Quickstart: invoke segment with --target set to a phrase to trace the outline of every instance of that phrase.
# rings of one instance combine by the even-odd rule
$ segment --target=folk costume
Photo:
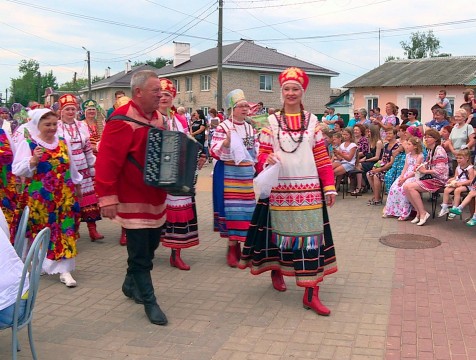
[[[48,109],[39,109],[30,111],[31,120],[28,124],[30,137],[22,141],[18,146],[12,166],[14,175],[27,178],[24,194],[26,198],[25,203],[30,207],[30,215],[27,228],[27,237],[31,243],[37,234],[46,226],[51,229],[51,237],[46,258],[43,264],[43,271],[49,274],[61,273],[60,280],[70,287],[75,287],[76,283],[69,273],[75,269],[75,258],[77,254],[76,241],[79,237],[78,231],[80,216],[80,208],[75,191],[75,185],[81,183],[82,177],[72,159],[72,153],[65,139],[56,135],[51,143],[41,140],[38,128],[41,117],[52,112]],[[34,151],[39,146],[44,152],[36,166],[32,166],[30,162]]]
[[[82,199],[80,202],[81,210],[81,221],[87,223],[87,225],[91,241],[94,241],[105,237],[97,231],[96,222],[101,219],[97,196],[94,186],[95,166],[96,158],[93,152],[90,140],[90,134],[87,124],[83,121],[79,121],[75,119],[69,123],[65,121],[63,116],[63,120],[58,121],[58,136],[66,139],[70,145],[73,157],[72,158],[75,163],[78,170],[84,178],[81,183]],[[60,107],[62,112],[66,107],[71,106],[78,107],[75,95],[65,94],[59,98]]]
[[[101,115],[100,108],[96,101],[89,99],[82,103],[81,107],[85,116],[84,122],[86,125],[89,131],[91,147],[94,155],[97,156],[98,148],[103,130],[105,125],[103,116]]]
[[[253,179],[255,172],[254,168],[257,151],[256,133],[252,126],[243,120],[239,121],[232,116],[218,125],[212,138],[210,151],[213,157],[218,160],[214,168],[213,177],[213,198],[214,220],[214,231],[219,232],[221,237],[229,239],[227,258],[229,266],[236,267],[240,258],[241,250],[240,243],[245,241],[250,223],[256,203],[253,188]],[[242,90],[238,89],[228,93],[226,100],[227,108],[233,112],[237,106],[248,106]],[[229,145],[225,147],[225,141],[229,141]],[[237,158],[239,153],[242,158]]]
[[[144,309],[150,321],[155,324],[162,325],[167,324],[167,319],[157,303],[152,282],[151,273],[153,266],[152,259],[159,244],[163,226],[166,220],[166,192],[159,188],[153,187],[145,184],[142,170],[136,165],[144,166],[149,125],[164,129],[163,119],[158,111],[154,111],[150,119],[132,99],[128,104],[116,109],[108,120],[103,133],[97,159],[96,187],[101,208],[112,206],[117,207],[117,215],[115,219],[126,229],[127,237],[128,266],[126,276],[122,288],[124,295],[133,299],[138,303],[144,303]],[[139,123],[118,119],[114,120],[114,116],[127,116]]]
[[[198,227],[197,214],[194,196],[176,196],[167,194],[167,219],[161,240],[163,246],[171,249],[170,264],[172,267],[176,267],[182,270],[189,270],[190,266],[181,259],[181,249],[193,247],[199,245]],[[177,118],[173,110],[160,106],[159,109],[163,116],[169,130],[178,131],[188,134],[189,132],[186,122],[184,123]],[[176,90],[173,82],[165,78],[160,79],[162,93],[167,93],[174,99],[176,95]],[[194,169],[189,170],[194,172]]]
[[[261,198],[255,210],[243,251],[239,267],[243,269],[249,266],[252,274],[257,275],[270,270],[274,288],[285,292],[286,288],[282,275],[295,276],[297,285],[305,288],[303,302],[304,308],[311,308],[321,315],[329,315],[330,311],[320,303],[318,295],[318,284],[327,275],[337,271],[334,247],[324,195],[336,194],[332,166],[316,116],[304,110],[301,103],[301,113],[289,114],[282,112],[268,116],[269,127],[262,129],[259,140],[258,171],[262,168],[270,154],[275,154],[280,162],[278,185],[272,188],[269,198]],[[305,91],[309,81],[307,76],[301,69],[291,68],[280,74],[279,79],[282,88],[290,82],[299,85]]]
[[[0,194],[1,208],[7,220],[8,224],[12,224],[16,213],[17,213],[17,205],[18,195],[16,187],[16,181],[17,177],[12,173],[12,165],[14,157],[14,153],[15,145],[8,133],[1,129],[0,130],[0,170],[1,168],[0,177]],[[10,230],[10,238],[12,243],[16,232],[16,228],[12,226]]]

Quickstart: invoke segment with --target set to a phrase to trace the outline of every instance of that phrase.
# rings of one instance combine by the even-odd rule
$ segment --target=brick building
[[[295,66],[302,68],[310,76],[310,83],[304,100],[306,109],[315,113],[322,113],[330,97],[330,78],[338,75],[338,73],[296,58],[285,55],[275,50],[257,45],[247,39],[239,42],[223,46],[222,50],[223,54],[223,100],[229,91],[238,88],[243,90],[248,100],[252,102],[262,101],[265,107],[281,108],[278,76],[286,67]],[[175,43],[175,54],[173,63],[158,70],[159,76],[168,78],[174,81],[177,88],[176,106],[183,106],[189,111],[200,108],[207,112],[209,108],[217,106],[217,48],[212,48],[190,57],[190,45],[185,43]]]

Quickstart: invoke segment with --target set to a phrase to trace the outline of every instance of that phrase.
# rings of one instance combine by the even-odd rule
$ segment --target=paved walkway
[[[423,227],[380,217],[382,207],[366,206],[367,197],[339,199],[330,212],[339,269],[337,273],[327,277],[321,288],[321,298],[332,310],[331,317],[322,317],[301,308],[302,289],[296,287],[292,278],[287,280],[288,290],[284,293],[273,291],[269,275],[253,276],[247,271],[228,268],[225,259],[226,243],[212,232],[211,180],[208,168],[203,169],[199,179],[197,200],[201,246],[183,251],[183,257],[192,267],[191,272],[180,271],[168,265],[168,249],[158,248],[153,277],[159,302],[169,319],[167,327],[154,326],[147,321],[142,307],[125,298],[120,289],[125,274],[126,250],[118,245],[119,227],[106,219],[98,226],[107,238],[91,244],[82,225],[77,270],[74,275],[80,286],[69,290],[58,281],[58,276],[43,277],[34,316],[34,331],[39,357],[46,360],[115,359],[163,360],[170,359],[221,359],[226,360],[253,359],[356,359],[476,359],[476,294],[474,284],[476,277],[474,230],[467,228],[459,219],[448,223],[442,219],[432,220]],[[428,234],[442,240],[442,246],[427,250],[398,250],[384,246],[377,241],[383,234],[398,233]],[[2,331],[0,335],[0,359],[10,359],[10,331]],[[30,359],[26,331],[22,331],[20,359]]]

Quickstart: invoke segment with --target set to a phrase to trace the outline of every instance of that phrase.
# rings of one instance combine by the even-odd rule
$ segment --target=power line
[[[56,13],[68,16],[97,22],[110,24],[112,25],[130,28],[146,31],[166,34],[173,35],[177,35],[177,33],[163,30],[155,29],[147,27],[115,21],[107,19],[101,18],[60,10],[39,5],[33,4],[18,0],[6,0],[6,1],[33,8],[38,9],[44,11]],[[216,40],[213,39],[195,35],[181,34],[181,36],[199,39],[206,40]]]
[[[322,2],[327,1],[325,0],[312,0],[308,1],[305,1],[287,4],[271,5],[266,5],[249,7],[248,9],[257,9],[270,8],[289,7],[301,5],[305,5],[313,3]],[[240,7],[226,7],[225,9],[229,10],[232,9],[238,9],[242,10],[242,8]]]
[[[288,37],[284,38],[264,39],[260,39],[255,41],[264,41],[262,42],[271,41],[284,41],[282,40],[291,41],[302,40],[321,39],[325,39],[337,37],[342,37],[360,35],[378,34],[380,30],[371,30],[367,31],[348,33],[334,34],[326,35],[316,35],[301,37],[294,37],[292,38]],[[476,19],[467,19],[461,20],[448,22],[438,23],[423,25],[418,25],[405,27],[386,29],[381,29],[380,33],[389,32],[404,31],[420,29],[431,27],[449,26],[451,25],[467,23],[476,22]]]

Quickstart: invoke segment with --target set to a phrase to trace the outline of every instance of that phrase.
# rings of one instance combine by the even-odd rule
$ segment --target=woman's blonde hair
[[[467,119],[468,115],[469,114],[465,111],[467,110],[461,109],[457,109],[456,111],[455,109],[454,115],[459,114],[465,119]]]
[[[370,147],[374,147],[376,146],[378,141],[381,140],[380,133],[380,129],[378,125],[373,124],[369,126],[370,132],[370,137],[369,141]]]

